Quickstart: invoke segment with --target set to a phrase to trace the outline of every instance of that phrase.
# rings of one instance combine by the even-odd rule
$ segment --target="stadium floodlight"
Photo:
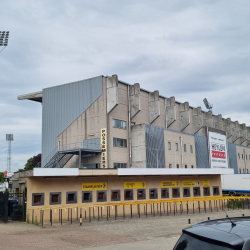
[[[9,32],[10,31],[0,31],[0,46],[4,46],[2,50],[0,50],[1,53],[6,47],[7,45],[8,47]]]
[[[212,110],[213,106],[213,105],[208,102],[207,98],[206,99],[205,97],[203,101],[207,109]]]
[[[6,134],[6,141],[8,141],[8,147],[7,162],[7,172],[11,172],[11,141],[15,140],[13,138],[13,134]]]

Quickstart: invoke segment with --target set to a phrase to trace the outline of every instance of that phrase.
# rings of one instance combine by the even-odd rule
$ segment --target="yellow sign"
[[[82,190],[106,190],[107,188],[107,183],[103,182],[104,183],[82,183]]]
[[[161,187],[163,188],[166,187],[164,188],[173,187],[180,187],[180,182],[178,181],[161,181]]]
[[[101,129],[101,147],[102,151],[101,156],[101,168],[107,168],[107,137],[106,128],[102,128],[104,129]]]
[[[210,187],[210,181],[208,180],[203,180],[203,187]]]
[[[128,189],[141,188],[146,188],[146,182],[124,182],[124,189]]]
[[[185,187],[199,187],[200,185],[200,181],[194,180],[196,181],[182,181],[182,186]]]

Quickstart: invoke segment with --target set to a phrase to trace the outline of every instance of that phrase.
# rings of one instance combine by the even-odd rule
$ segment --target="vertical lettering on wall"
[[[101,129],[101,147],[102,151],[101,156],[101,168],[107,168],[107,137],[106,128],[102,128],[104,129]]]

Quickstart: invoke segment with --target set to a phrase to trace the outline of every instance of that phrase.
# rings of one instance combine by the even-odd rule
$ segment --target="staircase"
[[[55,154],[44,167],[45,168],[63,168],[66,164],[73,156],[75,154],[69,154],[57,152]]]

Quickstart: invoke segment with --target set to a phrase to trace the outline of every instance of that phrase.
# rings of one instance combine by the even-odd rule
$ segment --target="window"
[[[33,193],[32,196],[32,206],[40,206],[44,205],[44,193]]]
[[[177,164],[176,167],[179,168],[179,164]]]
[[[240,159],[240,154],[238,152],[238,159]]]
[[[184,144],[184,152],[188,151],[186,149],[186,144]]]
[[[194,168],[193,164],[192,166],[191,164],[191,168]]]
[[[50,205],[62,204],[61,203],[61,192],[51,192],[50,195]]]
[[[246,156],[246,161],[247,159],[247,154]]]
[[[184,189],[183,187],[183,197],[190,197],[190,188],[189,187],[185,187]]]
[[[217,186],[215,187],[213,187],[213,195],[219,195],[219,187]]]
[[[243,169],[243,173],[245,173],[244,167]]]
[[[172,168],[172,164],[169,164],[169,168]]]
[[[174,144],[176,145],[176,151],[178,151],[178,143]]]
[[[137,189],[137,200],[147,199],[146,198],[146,190],[144,189]]]
[[[239,172],[241,173],[241,168],[239,168]]]
[[[167,188],[162,188],[161,191],[161,198],[169,198],[169,189]]]
[[[100,190],[102,191],[97,191],[97,202],[106,202],[107,200],[107,191]]]
[[[111,201],[120,201],[120,190],[111,190]]]
[[[117,128],[126,129],[127,128],[127,124],[126,126],[127,122],[125,121],[120,120],[116,119],[113,119],[113,127]]]
[[[127,168],[127,163],[113,163],[113,167],[116,168]]]
[[[157,189],[153,188],[155,189],[149,189],[149,198],[152,199],[157,199],[158,198],[158,194]]]
[[[248,174],[248,170],[247,168],[247,172]]]
[[[185,168],[187,168],[187,165],[185,165]]]
[[[124,192],[124,200],[133,200],[133,190],[131,189],[125,189]]]
[[[77,203],[77,192],[66,192],[66,204]]]
[[[171,150],[171,142],[168,142],[168,150]]]
[[[82,191],[82,203],[87,203],[92,202],[92,191]]]
[[[127,140],[125,139],[117,138],[113,138],[113,146],[116,147],[125,147],[126,149],[127,145]]]
[[[179,188],[172,188],[172,197],[175,198],[180,197],[180,192]]]
[[[196,196],[200,196],[200,187],[193,187],[193,194],[196,198]]]
[[[242,155],[242,159],[245,159],[243,157],[243,153]]]
[[[210,187],[203,187],[203,192],[204,196],[210,196]]]
[[[250,154],[249,156],[249,161],[250,159]]]
[[[194,146],[190,145],[190,152],[193,153],[193,147]]]

